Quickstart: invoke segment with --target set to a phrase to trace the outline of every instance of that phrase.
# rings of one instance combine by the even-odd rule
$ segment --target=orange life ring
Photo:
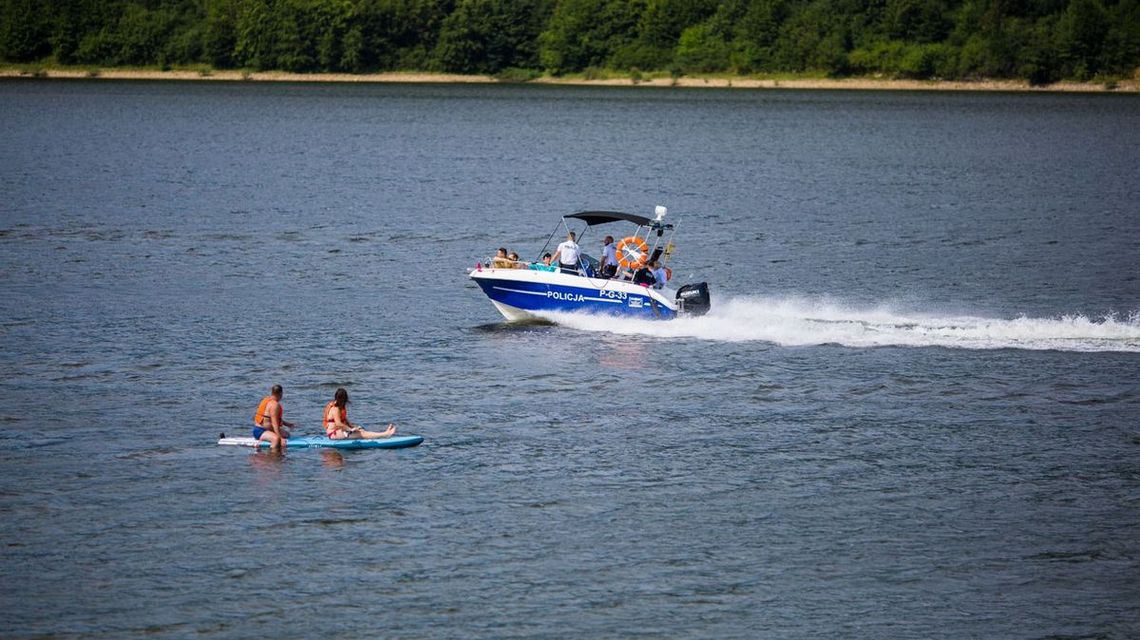
[[[630,269],[639,268],[644,265],[647,259],[648,247],[646,241],[636,236],[631,236],[622,239],[616,246],[616,251],[618,258],[619,265],[624,268]]]

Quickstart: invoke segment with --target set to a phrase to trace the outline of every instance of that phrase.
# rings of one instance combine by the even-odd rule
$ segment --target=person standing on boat
[[[557,248],[554,254],[553,259],[557,261],[561,272],[573,275],[579,275],[578,266],[580,254],[580,249],[576,241],[576,234],[572,231],[568,233],[567,240],[560,244]]]
[[[608,234],[604,239],[600,267],[600,274],[602,278],[612,278],[616,275],[619,264],[616,253],[616,248],[614,244],[614,238]]]
[[[283,420],[283,408],[280,402],[283,394],[282,385],[272,385],[270,394],[262,399],[254,416],[255,427],[252,432],[253,438],[270,443],[270,448],[275,449],[286,446],[286,442],[290,435],[284,427],[293,428],[295,424]]]
[[[334,400],[326,404],[324,411],[323,423],[328,437],[335,440],[346,439],[376,439],[389,437],[397,432],[395,426],[390,423],[384,432],[376,432],[368,431],[357,425],[350,423],[347,418],[348,393],[344,388],[338,388],[334,395]]]

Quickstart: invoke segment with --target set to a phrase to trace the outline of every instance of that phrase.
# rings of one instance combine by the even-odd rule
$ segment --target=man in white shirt
[[[618,261],[613,236],[607,235],[604,240],[600,265],[600,275],[604,278],[611,278],[615,276],[618,266]]]
[[[553,256],[552,262],[558,262],[561,273],[568,273],[574,275],[578,275],[578,267],[580,252],[580,247],[575,243],[576,237],[575,232],[569,232],[566,240],[558,246]]]

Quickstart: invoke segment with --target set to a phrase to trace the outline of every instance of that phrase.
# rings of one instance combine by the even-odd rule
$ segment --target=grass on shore
[[[349,79],[364,81],[383,78],[389,81],[403,77],[416,81],[455,82],[467,77],[475,81],[513,83],[639,85],[698,87],[704,85],[720,87],[747,86],[779,87],[783,84],[815,85],[868,83],[888,88],[893,84],[920,85],[935,88],[942,86],[996,84],[1007,88],[1022,84],[1029,85],[1023,80],[918,80],[890,77],[881,74],[835,78],[820,72],[748,74],[719,73],[689,74],[665,70],[642,71],[638,69],[620,70],[592,67],[581,72],[555,75],[530,69],[510,68],[493,76],[467,76],[410,70],[360,74],[338,73],[294,73],[279,71],[257,71],[250,69],[217,69],[207,64],[104,67],[100,66],[62,65],[46,61],[22,64],[0,63],[0,75],[38,78],[59,77],[78,77],[95,78],[125,74],[147,79],[182,78],[261,80],[288,78],[299,79],[310,77],[315,81]],[[1140,91],[1140,67],[1132,77],[1099,77],[1086,82],[1061,81],[1056,88],[1079,87],[1085,90],[1115,91],[1119,90]],[[1049,90],[1052,84],[1037,88]]]
[[[142,74],[152,74],[158,77],[166,73],[193,73],[203,78],[209,78],[218,71],[212,65],[204,64],[185,65],[123,66],[77,65],[64,65],[47,62],[14,64],[0,62],[0,74],[40,78],[51,77],[53,73],[69,76],[80,74],[92,78],[98,78],[106,72],[118,71]],[[247,69],[226,70],[239,73],[244,77],[251,77],[254,71]]]

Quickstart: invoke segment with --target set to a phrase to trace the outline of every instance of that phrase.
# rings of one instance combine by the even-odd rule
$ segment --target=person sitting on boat
[[[346,439],[376,439],[389,437],[397,432],[395,426],[390,423],[384,432],[376,432],[368,431],[357,425],[350,423],[347,418],[348,393],[344,388],[338,388],[334,394],[334,400],[326,404],[324,412],[323,423],[328,437],[335,440]]]
[[[653,286],[657,281],[649,264],[646,264],[639,267],[634,273],[632,279],[633,284],[639,285],[645,287]]]
[[[513,267],[506,248],[500,247],[497,252],[496,256],[491,260],[491,268],[509,268]]]
[[[612,278],[616,275],[619,264],[616,252],[616,247],[612,236],[608,235],[604,237],[601,260],[599,266],[601,278]]]
[[[580,249],[576,242],[576,234],[572,231],[568,233],[567,240],[559,244],[553,256],[553,260],[557,261],[559,268],[562,273],[567,273],[573,275],[579,275],[578,264],[580,256]]]
[[[283,420],[283,409],[281,402],[283,391],[281,385],[272,385],[270,394],[262,399],[253,418],[255,426],[252,431],[253,436],[256,440],[269,442],[271,450],[286,446],[286,441],[291,435],[284,427],[293,428],[295,424]]]
[[[533,270],[546,271],[554,272],[557,268],[551,263],[552,257],[550,253],[545,253],[542,258],[542,263],[530,263],[529,268]]]
[[[519,255],[515,252],[511,252],[509,255],[510,264],[511,268],[516,268],[523,269],[527,268],[527,264],[523,262],[519,259]]]
[[[669,271],[663,266],[656,261],[650,261],[648,264],[655,281],[654,288],[659,289],[663,288],[669,279]]]

